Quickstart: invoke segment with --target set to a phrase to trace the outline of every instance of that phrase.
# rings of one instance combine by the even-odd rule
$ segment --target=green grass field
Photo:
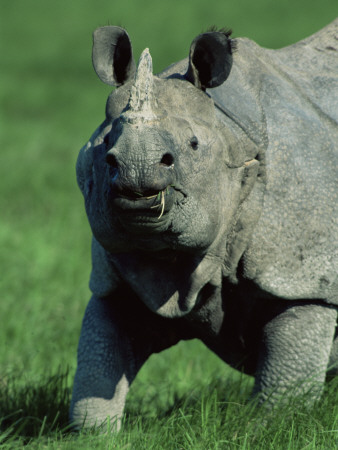
[[[75,163],[79,149],[101,121],[109,88],[98,80],[91,66],[91,33],[98,26],[109,24],[123,25],[132,38],[136,59],[144,47],[150,47],[156,72],[187,55],[192,38],[211,25],[232,27],[236,36],[248,36],[262,45],[274,48],[287,45],[316,31],[336,17],[338,8],[336,0],[280,0],[277,4],[267,0],[208,1],[157,1],[125,0],[121,2],[102,0],[0,0],[0,7],[0,247],[0,284],[1,292],[0,315],[0,447],[13,449],[27,445],[32,448],[207,449],[338,449],[338,380],[328,383],[324,397],[313,411],[306,411],[299,400],[295,404],[282,407],[272,417],[266,417],[248,401],[253,380],[230,369],[197,342],[183,343],[149,360],[134,383],[127,401],[125,426],[117,436],[101,436],[96,432],[71,434],[67,420],[70,393],[76,364],[76,349],[84,310],[90,295],[88,284],[90,269],[90,233],[81,196],[75,182]]]

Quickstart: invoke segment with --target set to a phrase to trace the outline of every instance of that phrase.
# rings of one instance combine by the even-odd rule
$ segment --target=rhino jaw
[[[158,232],[162,232],[168,229],[170,222],[170,212],[176,199],[176,192],[172,186],[167,186],[166,188],[157,192],[150,191],[142,193],[138,192],[125,191],[119,192],[113,188],[111,195],[111,205],[120,223],[127,231],[138,234]]]

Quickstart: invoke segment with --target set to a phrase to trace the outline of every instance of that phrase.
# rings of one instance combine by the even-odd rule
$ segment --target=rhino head
[[[118,87],[109,96],[106,106],[106,119],[80,153],[77,165],[78,183],[84,195],[87,213],[95,238],[108,252],[115,253],[133,251],[162,252],[179,251],[197,254],[215,253],[223,258],[227,240],[238,220],[240,207],[249,194],[257,176],[256,148],[248,150],[237,137],[231,124],[227,127],[221,119],[213,101],[205,89],[220,86],[228,77],[232,64],[232,44],[228,33],[210,32],[198,36],[191,45],[189,57],[184,74],[175,73],[167,77],[153,75],[151,55],[147,49],[141,55],[137,68],[134,62],[130,40],[124,29],[108,26],[94,31],[93,62],[96,73],[104,83]]]

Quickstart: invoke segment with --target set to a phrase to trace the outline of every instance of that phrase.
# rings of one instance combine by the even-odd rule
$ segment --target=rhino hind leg
[[[328,367],[330,363],[330,352],[332,357],[332,343],[334,338],[337,318],[337,310],[333,307],[317,302],[311,304],[295,304],[289,306],[265,325],[263,333],[262,347],[260,353],[254,389],[254,395],[258,395],[259,402],[271,407],[281,401],[305,394],[307,402],[311,404],[319,398],[322,392]],[[338,341],[336,336],[334,343],[334,351],[337,359],[338,353]]]
[[[335,336],[331,350],[328,368],[327,377],[329,379],[338,376],[338,326],[336,330]]]

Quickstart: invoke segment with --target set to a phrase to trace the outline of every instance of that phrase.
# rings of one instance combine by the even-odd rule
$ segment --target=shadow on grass
[[[9,377],[0,381],[0,444],[13,439],[19,439],[25,444],[32,438],[44,436],[57,432],[65,433],[70,428],[68,424],[68,414],[70,399],[70,390],[67,386],[68,371],[62,374],[60,370],[57,374],[47,377],[42,380],[30,381],[24,384],[21,377]]]
[[[182,396],[178,396],[175,392],[174,394],[173,403],[168,408],[159,413],[159,416],[163,418],[170,416],[176,411],[181,409],[192,410],[200,409],[203,399],[208,400],[213,399],[216,403],[220,411],[224,411],[231,405],[236,405],[237,407],[241,407],[249,403],[250,403],[250,395],[252,387],[252,380],[245,375],[239,376],[236,373],[236,377],[229,376],[226,378],[218,377],[214,377],[208,385],[190,390]]]
[[[207,385],[196,387],[179,396],[174,390],[166,406],[156,404],[156,393],[145,398],[145,405],[140,404],[138,396],[127,401],[127,408],[122,432],[114,437],[117,446],[139,445],[143,448],[156,448],[156,445],[171,442],[172,446],[162,448],[216,448],[219,443],[235,448],[247,448],[248,443],[259,448],[268,448],[273,445],[277,448],[285,448],[296,440],[300,445],[291,448],[302,448],[307,445],[311,448],[331,448],[338,443],[338,409],[338,376],[327,384],[323,396],[314,409],[308,411],[299,398],[279,407],[271,414],[266,415],[264,408],[257,408],[255,402],[249,399],[252,383],[248,377],[238,376],[225,378],[216,377]],[[66,440],[70,442],[74,439],[68,420],[68,414],[70,399],[70,390],[68,386],[68,373],[59,372],[55,375],[24,384],[22,377],[10,377],[0,383],[0,447],[4,444],[9,448],[32,443],[59,443]],[[98,429],[74,435],[78,437],[69,448],[73,448],[99,436]],[[153,447],[149,447],[151,440],[157,438]],[[187,447],[187,435],[192,444]]]
[[[327,384],[323,395],[313,408],[309,408],[309,398],[307,394],[289,398],[287,402],[281,400],[272,411],[258,405],[256,401],[250,398],[252,384],[248,378],[244,377],[214,378],[209,385],[192,390],[178,397],[174,395],[170,405],[162,409],[158,409],[156,415],[150,412],[141,415],[137,414],[133,404],[128,408],[123,429],[128,433],[138,432],[138,436],[145,435],[148,439],[156,434],[161,435],[161,442],[171,442],[172,446],[167,448],[224,448],[249,448],[251,444],[257,448],[290,448],[294,449],[309,448],[336,448],[338,441],[338,377]],[[187,446],[187,435],[191,445]]]
[[[177,391],[167,388],[172,391],[167,402],[159,402],[155,391],[150,397],[146,395],[142,398],[136,397],[127,401],[125,419],[124,423],[127,429],[132,428],[136,424],[140,425],[145,428],[153,426],[154,422],[162,423],[163,425],[175,420],[183,415],[193,417],[198,421],[209,421],[213,418],[217,417],[218,426],[222,427],[227,423],[230,417],[234,417],[248,419],[248,412],[255,414],[256,406],[256,402],[249,397],[252,389],[253,379],[243,374],[236,373],[236,375],[224,377],[215,376],[211,379],[210,383],[189,388],[182,394],[178,394]],[[243,415],[241,412],[244,408],[246,412]]]

